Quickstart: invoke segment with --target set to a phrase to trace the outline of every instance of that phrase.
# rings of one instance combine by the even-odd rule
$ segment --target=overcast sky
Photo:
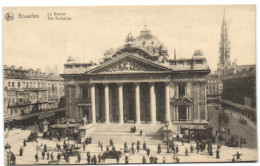
[[[97,61],[103,56],[105,51],[110,48],[116,48],[123,45],[127,34],[131,32],[134,36],[138,36],[145,24],[150,29],[153,35],[157,36],[160,41],[167,47],[170,57],[173,58],[174,49],[176,48],[177,58],[191,58],[195,49],[202,49],[206,57],[211,70],[216,70],[219,54],[219,49],[220,33],[224,8],[226,12],[225,15],[229,29],[229,37],[231,44],[231,60],[237,59],[239,64],[255,64],[256,53],[255,48],[255,6],[147,6],[131,7],[75,7],[71,8],[67,7],[61,8],[5,8],[3,16],[8,12],[14,13],[14,21],[9,21],[3,20],[3,44],[4,65],[9,65],[22,66],[25,68],[40,68],[44,70],[47,64],[52,67],[57,65],[59,74],[63,72],[63,65],[69,56],[77,56],[82,62]],[[58,12],[66,13],[66,16],[71,17],[72,21],[60,21],[62,20],[51,21],[47,19],[47,12],[51,13]],[[19,19],[18,14],[32,14],[39,15],[40,19]]]

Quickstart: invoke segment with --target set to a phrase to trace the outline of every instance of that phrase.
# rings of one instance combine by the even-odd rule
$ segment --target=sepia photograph
[[[127,6],[35,7],[6,7],[2,8],[3,88],[3,128],[4,152],[3,157],[5,165],[73,165],[140,164],[207,163],[235,163],[250,162],[254,163],[258,161],[256,94],[256,5],[167,5],[163,6],[155,5],[153,6]]]

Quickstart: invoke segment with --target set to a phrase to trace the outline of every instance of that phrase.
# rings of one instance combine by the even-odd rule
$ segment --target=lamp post
[[[67,133],[68,145],[69,147],[69,122],[67,122]]]
[[[11,151],[11,146],[7,143],[5,146],[5,150],[7,154],[7,165],[10,165],[10,158],[9,160]]]
[[[169,125],[169,121],[167,119],[165,122],[165,125],[167,129],[167,153],[170,153],[169,148],[169,135],[168,134],[169,130],[168,129]]]

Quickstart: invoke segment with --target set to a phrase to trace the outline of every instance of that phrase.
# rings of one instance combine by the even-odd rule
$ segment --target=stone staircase
[[[127,142],[129,146],[133,142],[137,142],[138,139],[142,144],[144,140],[145,141],[149,144],[157,144],[162,142],[162,134],[160,130],[162,126],[161,124],[157,124],[153,125],[149,124],[144,124],[136,125],[137,131],[134,133],[130,133],[130,129],[134,124],[129,123],[121,124],[113,123],[109,123],[111,124],[96,124],[95,129],[91,132],[88,135],[92,137],[92,143],[96,145],[99,141],[103,143],[104,144],[109,144],[110,139],[112,139],[115,145],[116,144],[124,144],[124,142]],[[140,136],[140,132],[141,128],[143,130],[143,134],[144,135]]]

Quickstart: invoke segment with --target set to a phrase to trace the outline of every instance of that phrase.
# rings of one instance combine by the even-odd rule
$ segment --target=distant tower
[[[221,31],[219,52],[219,59],[218,63],[217,72],[219,74],[223,74],[230,73],[231,68],[230,55],[230,42],[228,34],[228,30],[227,23],[225,17],[225,10],[224,8],[224,12],[222,24]]]

